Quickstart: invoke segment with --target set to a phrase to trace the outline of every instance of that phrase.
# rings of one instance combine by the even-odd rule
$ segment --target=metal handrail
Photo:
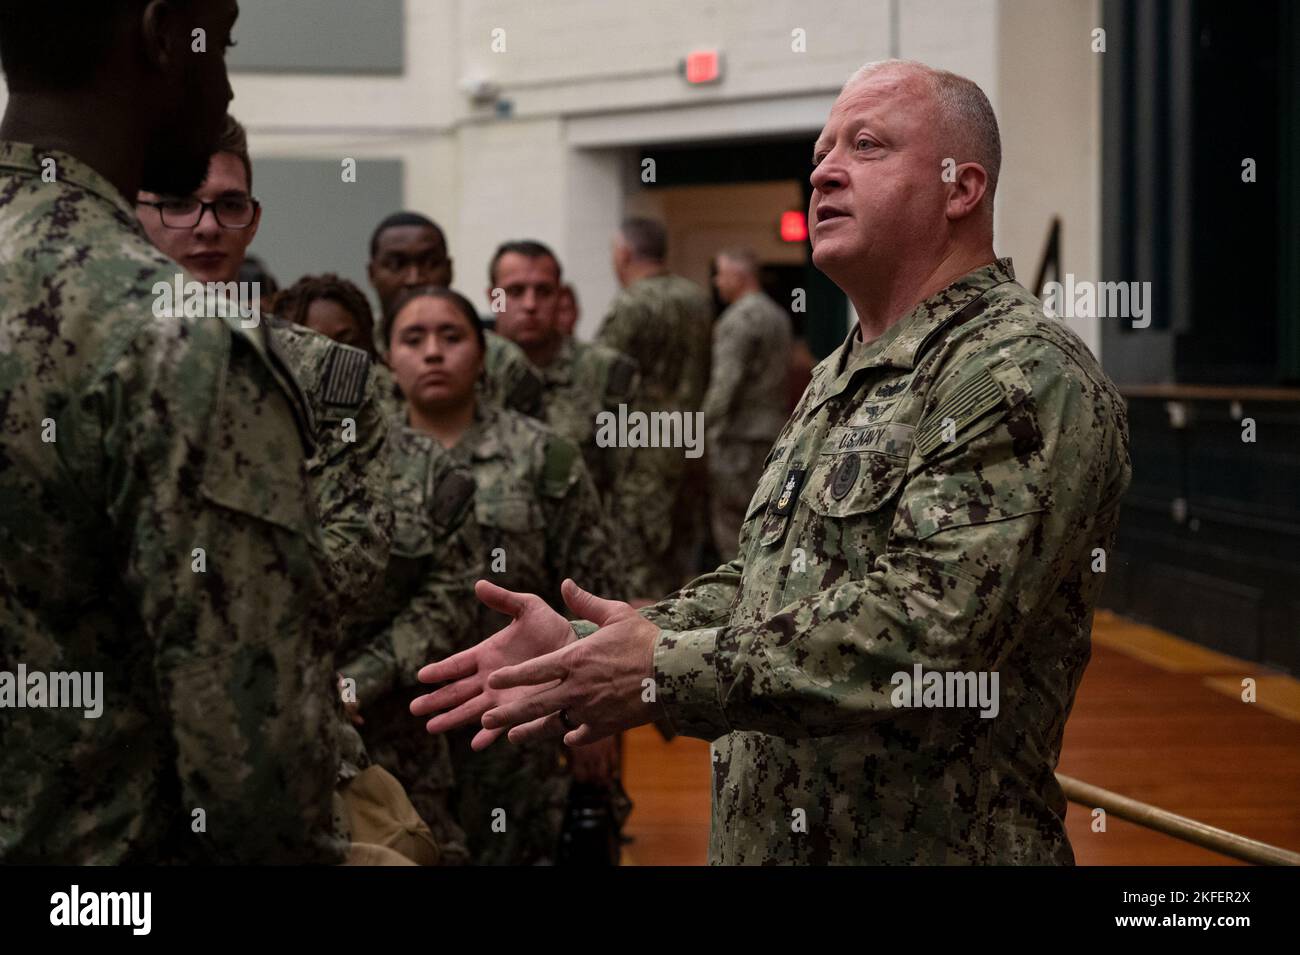
[[[1087,783],[1057,772],[1056,777],[1069,800],[1086,807],[1101,808],[1111,815],[1233,858],[1260,865],[1300,865],[1300,854],[1223,830]]]

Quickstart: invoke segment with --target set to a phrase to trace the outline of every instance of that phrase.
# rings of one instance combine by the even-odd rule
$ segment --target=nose
[[[406,266],[402,273],[402,280],[404,285],[409,286],[414,286],[424,284],[423,279],[423,271],[420,265],[416,263],[411,263]]]
[[[213,238],[220,234],[221,227],[216,218],[215,209],[210,207],[202,210],[200,219],[194,228],[195,234],[204,238]]]
[[[535,289],[529,288],[524,292],[521,304],[525,311],[532,312],[536,310],[537,306],[537,295]]]
[[[810,183],[816,191],[823,193],[831,192],[843,185],[845,178],[844,170],[840,164],[838,150],[835,149],[825,156],[813,170],[810,176]]]

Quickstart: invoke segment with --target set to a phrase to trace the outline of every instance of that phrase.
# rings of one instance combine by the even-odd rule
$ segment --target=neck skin
[[[997,261],[990,242],[974,247],[949,247],[937,264],[895,267],[888,273],[858,272],[854,287],[845,289],[857,315],[862,341],[867,344],[873,341],[906,316],[922,302],[970,272]]]
[[[476,405],[472,394],[468,401],[458,406],[423,409],[412,403],[408,403],[408,423],[414,429],[431,436],[446,449],[454,448],[473,424]]]
[[[627,287],[643,279],[668,274],[665,264],[661,262],[652,262],[635,258],[626,265],[625,270],[623,287]]]
[[[67,153],[89,166],[110,182],[129,203],[133,203],[139,189],[145,154],[146,132],[139,120],[140,110],[130,108],[121,95],[114,92],[110,84],[101,84],[92,95],[80,90],[72,94],[50,93],[11,93],[0,129],[0,139],[26,143]]]

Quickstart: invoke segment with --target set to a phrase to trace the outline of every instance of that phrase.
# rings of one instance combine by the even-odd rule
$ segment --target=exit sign
[[[708,49],[691,52],[687,56],[684,63],[684,71],[687,82],[692,85],[698,85],[716,83],[721,79],[721,61],[719,52],[715,49]]]

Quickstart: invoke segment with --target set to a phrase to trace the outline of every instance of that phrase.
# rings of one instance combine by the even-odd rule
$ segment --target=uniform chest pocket
[[[907,471],[907,458],[874,451],[843,451],[820,454],[807,480],[802,500],[818,515],[831,518],[848,518],[884,510],[898,495]]]
[[[304,463],[294,466],[295,459],[302,461],[304,444],[285,397],[266,380],[256,381],[249,374],[226,374],[222,383],[219,401],[214,417],[201,488],[203,495],[218,505],[300,533],[318,546],[323,546]]]

